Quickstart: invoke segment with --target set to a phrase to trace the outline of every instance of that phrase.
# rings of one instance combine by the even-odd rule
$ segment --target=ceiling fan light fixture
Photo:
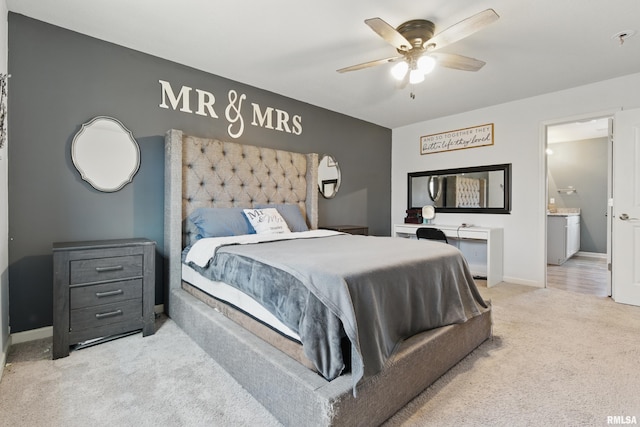
[[[414,69],[410,71],[409,80],[410,84],[417,84],[423,82],[425,78],[424,74],[421,70],[417,69]]]
[[[407,63],[408,62],[402,61],[394,65],[391,69],[391,73],[392,75],[395,79],[400,81],[404,79],[409,68],[409,67]]]
[[[432,57],[428,55],[424,55],[417,60],[417,67],[422,73],[424,75],[431,73],[435,67],[436,63],[436,60]]]

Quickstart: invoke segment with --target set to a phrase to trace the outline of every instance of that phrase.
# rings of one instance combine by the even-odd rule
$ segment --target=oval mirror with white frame
[[[71,146],[71,155],[73,163],[83,179],[97,190],[104,192],[114,192],[120,190],[133,179],[139,168],[140,162],[140,153],[138,144],[130,131],[118,120],[110,117],[98,116],[83,125],[74,137]]]
[[[328,198],[333,198],[337,193],[341,183],[341,175],[339,166],[335,159],[330,155],[323,155],[320,160],[318,170],[318,188],[323,197]]]

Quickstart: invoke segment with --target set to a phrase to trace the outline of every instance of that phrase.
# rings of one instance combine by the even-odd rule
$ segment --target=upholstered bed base
[[[348,373],[330,382],[268,344],[182,289],[173,289],[171,293],[172,309],[172,319],[202,348],[280,421],[286,426],[370,426],[382,423],[410,401],[490,336],[491,327],[490,310],[462,324],[443,327],[414,336],[405,342],[382,373],[363,382],[357,389],[357,397],[353,396],[351,377]]]

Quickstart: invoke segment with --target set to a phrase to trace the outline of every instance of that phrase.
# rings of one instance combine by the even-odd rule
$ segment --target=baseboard
[[[47,327],[39,328],[16,333],[10,335],[9,340],[10,344],[17,344],[40,339],[48,338],[53,336],[53,329],[52,325]],[[164,304],[154,305],[154,312],[159,314],[164,312]]]
[[[1,349],[0,358],[0,380],[2,379],[3,373],[4,368],[6,364],[8,352],[12,341],[11,336],[9,336],[6,345]]]
[[[53,327],[51,326],[35,329],[14,333],[11,334],[10,337],[12,345],[40,339],[48,338],[53,336]]]
[[[575,255],[577,256],[593,258],[602,259],[607,259],[607,254],[605,253],[600,253],[588,252],[578,251]]]
[[[504,276],[503,278],[503,282],[509,282],[507,283],[522,285],[536,287],[540,288],[544,287],[544,283],[542,283],[535,281],[529,280],[513,277]]]

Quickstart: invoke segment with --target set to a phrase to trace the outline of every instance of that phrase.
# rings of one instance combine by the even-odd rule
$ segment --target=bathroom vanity
[[[579,251],[580,247],[580,213],[568,211],[564,212],[560,211],[555,213],[549,213],[547,217],[547,263],[554,265],[561,265]]]

